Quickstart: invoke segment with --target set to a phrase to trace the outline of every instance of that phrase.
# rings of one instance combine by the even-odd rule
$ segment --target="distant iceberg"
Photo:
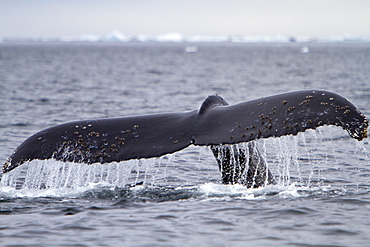
[[[361,36],[343,35],[341,36],[332,36],[327,39],[327,42],[336,42],[345,43],[343,42],[352,43],[365,43],[370,42],[370,36],[360,37]]]
[[[126,42],[131,41],[132,38],[128,36],[124,35],[118,31],[114,31],[102,37],[101,41],[106,42]]]
[[[86,34],[76,37],[64,37],[60,38],[60,41],[65,42],[97,42],[101,40],[101,37],[97,35]]]
[[[150,42],[155,41],[155,37],[141,34],[142,35],[139,35],[135,36],[134,40],[140,42]]]
[[[153,39],[156,41],[159,42],[183,42],[184,40],[184,38],[182,34],[178,33],[167,33],[169,34],[160,35]]]
[[[95,42],[100,41],[100,36],[95,35],[91,35],[87,34],[86,35],[82,35],[80,38],[80,41],[89,42]]]
[[[75,37],[71,37],[69,36],[60,38],[60,41],[65,42],[126,42],[131,41],[132,38],[123,34],[118,31],[113,31],[103,36],[102,36],[90,34],[87,34]]]
[[[214,42],[223,43],[227,42],[236,43],[314,43],[370,43],[370,36],[360,36],[346,35],[332,36],[328,38],[320,38],[322,39],[306,36],[302,36],[296,37],[280,35],[271,36],[267,35],[188,35],[186,36],[178,32],[156,35],[149,35],[141,34],[133,36],[134,35],[126,35],[116,30],[104,35],[85,34],[80,36],[68,36],[57,38],[45,38],[41,37],[29,39],[21,39],[21,41],[46,42],[54,41],[69,42],[174,42],[178,43],[182,42],[191,43],[203,43],[207,42],[210,43]],[[14,40],[12,39],[0,39],[0,42],[6,42]]]
[[[188,42],[228,42],[229,40],[229,36],[223,35],[225,36],[209,36],[197,35],[193,35],[195,36],[190,36],[185,38],[185,41]]]
[[[285,36],[279,35],[275,36],[232,36],[231,38],[231,42],[242,43],[285,43],[290,42],[290,40],[291,38]]]

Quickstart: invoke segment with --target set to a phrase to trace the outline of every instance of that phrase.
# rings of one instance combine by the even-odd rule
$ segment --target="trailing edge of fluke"
[[[3,166],[3,173],[8,172],[27,161],[38,159],[42,160],[53,158],[57,160],[81,163],[106,163],[134,159],[157,157],[178,151],[190,145],[207,145],[234,144],[264,138],[288,135],[295,135],[308,129],[313,129],[325,125],[333,125],[340,126],[347,131],[351,137],[360,140],[367,137],[368,120],[351,102],[339,95],[332,92],[313,90],[281,94],[232,105],[228,105],[224,99],[217,95],[209,96],[203,103],[199,110],[182,113],[171,113],[96,120],[86,120],[66,123],[43,130],[26,139],[7,160]]]

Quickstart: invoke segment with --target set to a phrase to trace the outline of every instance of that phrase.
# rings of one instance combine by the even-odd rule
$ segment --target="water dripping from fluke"
[[[369,164],[369,154],[367,142],[348,146],[343,149],[343,142],[347,143],[348,139],[340,138],[343,134],[335,127],[326,127],[326,131],[313,130],[293,136],[289,136],[259,140],[254,146],[244,143],[235,145],[237,149],[232,149],[231,160],[235,162],[235,154],[240,154],[238,150],[259,149],[259,154],[274,178],[276,184],[255,188],[239,184],[221,184],[220,175],[213,159],[195,158],[194,152],[190,152],[192,159],[190,166],[196,163],[200,168],[189,171],[194,173],[193,177],[189,176],[183,172],[182,166],[189,167],[188,161],[181,156],[169,155],[160,158],[133,160],[108,164],[95,163],[91,165],[57,161],[52,159],[30,161],[8,173],[2,175],[0,193],[5,193],[11,197],[37,197],[41,196],[62,197],[91,197],[103,199],[128,200],[148,200],[157,202],[195,198],[215,200],[229,198],[234,198],[251,200],[273,198],[294,198],[302,196],[312,196],[319,195],[336,196],[345,194],[350,190],[352,185],[342,179],[332,178],[332,174],[343,173],[344,165],[340,162],[348,152],[353,152],[354,162],[359,161]],[[201,169],[203,173],[210,168],[210,175],[202,175],[208,178],[215,178],[213,182],[196,182],[194,178]],[[202,147],[199,154],[211,158],[212,152]],[[249,152],[245,152],[245,158],[249,160]],[[178,178],[183,178],[183,182],[179,182]]]
[[[72,190],[82,191],[91,189],[97,187],[123,188],[146,184],[147,183],[153,184],[158,170],[163,168],[168,159],[158,158],[159,159],[133,160],[117,163],[117,162],[106,165],[95,163],[91,165],[57,161],[52,159],[46,160],[35,160],[28,162],[9,173],[3,174],[0,186],[3,188],[11,188],[20,191],[32,190],[33,191],[46,191],[61,190],[74,192]]]

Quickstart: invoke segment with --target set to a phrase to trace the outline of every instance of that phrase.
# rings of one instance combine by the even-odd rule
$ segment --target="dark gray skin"
[[[229,106],[226,101],[217,95],[209,96],[203,103],[199,110],[182,113],[173,113],[95,120],[88,120],[66,123],[46,129],[35,134],[24,141],[7,160],[3,167],[3,173],[8,172],[27,161],[35,159],[48,159],[53,158],[57,160],[89,164],[116,162],[133,159],[157,157],[178,151],[190,145],[204,145],[211,146],[212,151],[217,154],[216,146],[248,142],[262,138],[275,137],[287,135],[295,135],[308,129],[313,129],[325,125],[334,125],[339,126],[348,131],[349,135],[359,141],[367,137],[368,120],[351,102],[339,95],[331,92],[310,90],[281,94]],[[233,179],[229,176],[223,174],[223,183],[239,183],[241,179]],[[223,170],[228,170],[231,164],[223,165],[225,162],[217,160]],[[270,181],[270,174],[267,170],[268,177],[261,175],[261,181]],[[233,175],[238,178],[242,176],[243,167]],[[266,174],[263,168],[257,168],[257,172]],[[256,170],[252,168],[251,173]]]

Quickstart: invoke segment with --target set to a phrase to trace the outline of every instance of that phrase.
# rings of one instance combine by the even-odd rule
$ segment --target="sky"
[[[276,36],[311,37],[322,38],[341,35],[370,37],[370,0],[0,0],[0,37],[13,38],[78,36],[88,34],[103,35],[116,30],[126,35],[158,35],[176,32],[186,36],[197,35],[213,36],[222,35],[263,36]]]

